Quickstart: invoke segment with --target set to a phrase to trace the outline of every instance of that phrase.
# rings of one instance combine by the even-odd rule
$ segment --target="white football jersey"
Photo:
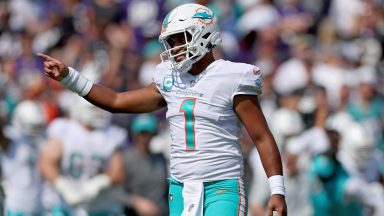
[[[179,73],[172,71],[166,63],[162,63],[157,66],[154,77],[154,82],[167,103],[167,111],[166,116],[170,126],[172,144],[170,158],[170,165],[171,177],[179,181],[197,180],[210,181],[243,177],[243,160],[239,142],[241,134],[242,125],[233,108],[233,97],[238,94],[259,95],[262,91],[261,74],[258,68],[252,65],[221,60],[211,63],[201,74],[194,76],[188,73]]]
[[[99,130],[89,131],[76,121],[72,120],[59,120],[51,123],[48,129],[48,136],[58,138],[61,140],[62,146],[62,156],[60,166],[62,175],[68,178],[71,182],[73,187],[80,191],[86,182],[92,177],[102,173],[106,170],[109,160],[113,152],[120,147],[125,142],[127,135],[126,131],[123,129],[115,126],[111,126],[103,130]],[[101,195],[89,204],[79,207],[84,209],[87,211],[97,212],[98,211],[113,211],[118,207],[115,200],[112,197],[111,190],[106,192]]]
[[[41,209],[40,196],[41,194],[42,180],[37,163],[37,159],[39,152],[38,144],[20,136],[8,136],[10,134],[5,134],[11,139],[11,143],[6,152],[2,152],[1,157],[1,166],[4,182],[5,180],[5,207],[10,210],[16,212],[21,212],[25,214],[39,214]]]

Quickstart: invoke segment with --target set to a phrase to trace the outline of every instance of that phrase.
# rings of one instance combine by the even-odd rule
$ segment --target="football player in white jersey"
[[[80,216],[105,215],[118,215],[122,213],[122,207],[113,197],[116,188],[111,186],[121,183],[124,179],[124,165],[121,150],[121,146],[126,140],[127,135],[124,129],[109,124],[111,114],[94,106],[82,98],[78,98],[82,100],[72,106],[70,114],[71,119],[56,119],[49,125],[47,133],[49,139],[43,148],[40,163],[42,173],[45,178],[59,194],[59,199],[54,202],[45,205],[46,211],[54,215],[58,213],[66,215]]]
[[[44,113],[39,104],[33,101],[26,100],[21,102],[16,106],[11,123],[11,127],[4,128],[4,134],[7,139],[1,140],[8,143],[2,143],[0,152],[1,168],[5,184],[5,205],[6,215],[38,216],[42,214],[41,209],[41,204],[40,200],[42,181],[38,165],[38,156],[44,132],[46,123]]]
[[[281,159],[276,143],[267,125],[257,97],[262,93],[261,74],[259,68],[246,64],[214,59],[212,48],[220,44],[221,40],[216,17],[210,9],[198,4],[184,4],[170,11],[163,21],[161,33],[159,39],[166,49],[161,55],[163,61],[156,68],[153,83],[142,89],[120,93],[93,83],[60,61],[44,54],[38,54],[44,60],[44,71],[47,76],[57,81],[99,107],[112,112],[138,113],[151,112],[167,106],[166,116],[170,126],[172,142],[170,160],[170,184],[169,195],[171,215],[247,215],[246,193],[242,179],[243,173],[242,157],[239,140],[243,125],[247,129],[260,154],[271,188],[271,196],[268,207],[269,215],[275,210],[280,215],[287,215]]]

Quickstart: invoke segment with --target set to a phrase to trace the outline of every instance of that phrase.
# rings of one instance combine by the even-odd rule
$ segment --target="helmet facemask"
[[[202,32],[198,29],[193,27],[193,26],[181,32],[184,36],[185,41],[186,41],[184,45],[173,47],[169,44],[168,39],[174,35],[179,33],[168,36],[163,42],[165,49],[165,51],[160,54],[162,61],[171,61],[172,65],[172,68],[180,72],[188,72],[191,68],[193,64],[199,60],[208,52],[212,49],[213,45],[207,40],[211,33],[207,33],[205,37],[201,39],[200,46],[196,43]],[[181,55],[185,55],[185,59],[179,62],[176,61],[176,58]],[[176,53],[174,52],[178,49],[184,49],[184,51]],[[206,44],[205,48],[201,47]]]
[[[162,42],[166,50],[160,54],[161,59],[163,62],[167,61],[171,61],[171,68],[172,68],[179,72],[186,72],[190,70],[194,62],[198,61],[193,59],[200,59],[203,55],[199,52],[196,44],[192,43],[194,36],[190,32],[198,32],[194,30],[187,29],[179,33],[178,32],[165,38]],[[169,38],[175,35],[180,33],[183,34],[185,43],[184,45],[172,46],[169,42]],[[179,62],[175,59],[180,56],[185,55],[185,59]],[[180,49],[184,51],[176,51]]]

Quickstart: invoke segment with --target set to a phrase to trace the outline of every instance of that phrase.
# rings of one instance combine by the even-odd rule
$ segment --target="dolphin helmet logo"
[[[201,12],[198,12],[193,15],[192,18],[197,18],[205,20],[209,20],[213,18],[213,16],[207,12],[205,11]]]
[[[204,8],[198,8],[195,13],[192,17],[192,18],[196,19],[200,22],[206,26],[213,24],[214,20],[214,14],[206,9]]]

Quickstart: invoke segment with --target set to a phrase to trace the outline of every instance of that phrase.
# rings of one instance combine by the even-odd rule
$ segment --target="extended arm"
[[[108,88],[95,84],[93,84],[74,70],[69,68],[62,62],[50,56],[42,54],[37,55],[43,59],[44,59],[44,71],[45,75],[61,83],[71,90],[79,94],[92,103],[99,107],[111,112],[116,112],[137,113],[154,111],[163,107],[166,105],[164,100],[154,83],[144,88],[137,90],[120,93]]]
[[[110,89],[97,84],[93,84],[91,91],[84,98],[95,105],[103,109],[116,113],[116,112],[135,113],[151,112],[162,108],[166,105],[164,100],[161,95],[154,83],[144,88],[136,90],[118,93]]]
[[[234,98],[234,109],[257,148],[265,171],[269,179],[269,183],[271,188],[272,196],[268,204],[268,215],[272,216],[273,211],[277,211],[279,216],[287,215],[287,209],[284,197],[284,185],[282,179],[283,172],[282,169],[282,163],[279,151],[272,134],[270,131],[259,103],[257,96],[247,95],[236,95]]]

